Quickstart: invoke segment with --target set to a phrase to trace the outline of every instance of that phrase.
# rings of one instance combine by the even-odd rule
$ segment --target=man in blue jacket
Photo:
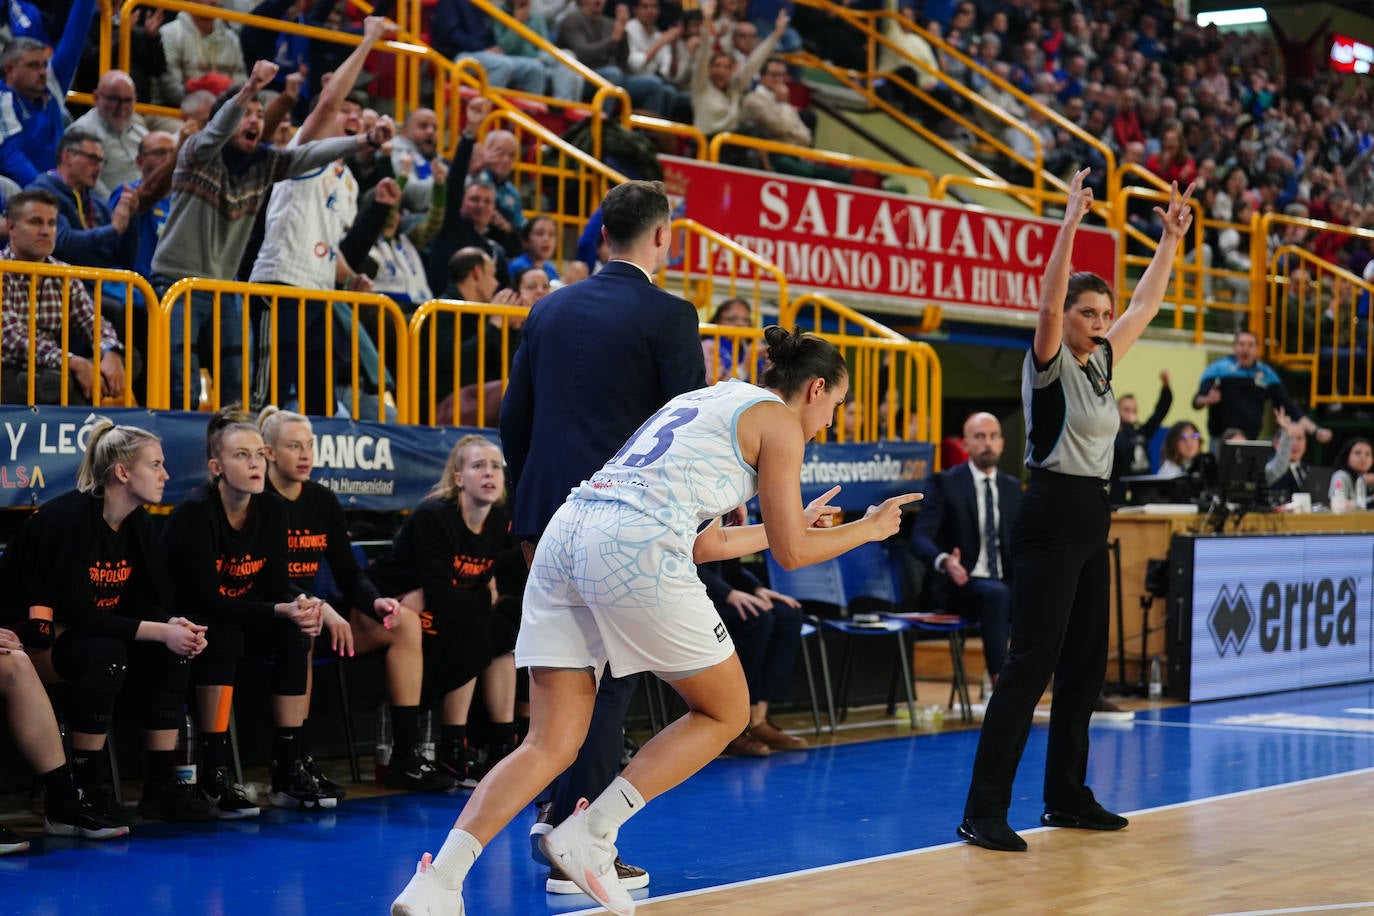
[[[95,0],[74,0],[61,40],[55,49],[35,37],[18,37],[11,41],[0,56],[0,69],[4,76],[4,86],[0,87],[0,174],[27,188],[41,172],[55,168],[58,141],[65,127],[63,104],[76,72],[95,9]]]
[[[524,542],[527,560],[547,523],[575,486],[599,470],[653,413],[675,395],[706,386],[697,312],[690,303],[655,286],[651,277],[665,264],[671,236],[669,203],[660,182],[632,181],[610,190],[602,204],[603,229],[611,259],[598,274],[547,294],[532,310],[524,326],[500,414],[502,443],[515,486],[512,532]],[[542,810],[539,828],[546,829],[570,816],[579,797],[594,798],[615,779],[623,745],[623,719],[639,677],[613,678],[608,671],[602,676],[589,731],[576,761],[556,783],[551,808]],[[645,871],[617,863],[622,883],[631,889],[648,884]],[[552,893],[576,893],[576,886],[555,870],[545,887]]]
[[[106,269],[133,269],[137,259],[139,242],[138,191],[127,190],[122,194],[118,205],[114,208],[95,190],[104,163],[102,143],[95,135],[76,130],[68,130],[59,141],[57,168],[39,175],[28,187],[50,192],[60,201],[55,256],[71,264]]]

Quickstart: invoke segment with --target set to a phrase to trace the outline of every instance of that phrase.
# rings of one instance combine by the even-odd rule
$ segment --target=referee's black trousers
[[[1012,532],[1012,623],[1009,655],[986,710],[964,814],[971,818],[1005,818],[1011,801],[1013,780],[1031,728],[1035,708],[1053,675],[1054,683],[1043,798],[1048,809],[1070,813],[1085,810],[1094,800],[1085,783],[1088,752],[1088,725],[1105,677],[1109,614],[1109,575],[1106,545],[1111,516],[1104,480],[1034,470]]]

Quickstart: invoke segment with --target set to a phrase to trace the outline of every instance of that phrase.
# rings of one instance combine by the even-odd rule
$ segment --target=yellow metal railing
[[[128,71],[130,67],[133,10],[140,8],[160,8],[172,13],[188,12],[196,15],[334,43],[356,46],[362,42],[361,35],[220,8],[206,6],[187,0],[126,0],[119,8],[119,69]],[[454,75],[457,66],[429,47],[417,43],[418,39],[406,30],[397,35],[398,40],[378,42],[375,51],[398,55],[398,66],[413,58],[417,74],[420,61],[430,63],[443,74]],[[398,87],[395,116],[399,123],[417,104],[407,105],[407,101],[419,102],[417,79],[413,89],[407,90],[405,86]],[[447,98],[444,80],[436,79],[433,88],[433,107],[440,124],[446,123]],[[135,107],[141,113],[165,114],[171,110],[141,103]],[[102,60],[109,56],[102,44]],[[469,61],[470,66],[477,67],[476,62]],[[506,104],[495,99],[498,105]]]
[[[535,148],[542,152],[535,158],[517,157],[511,177],[525,198],[545,203],[545,207],[526,209],[527,218],[543,216],[553,219],[558,228],[555,259],[563,261],[567,242],[578,234],[610,188],[627,180],[625,176],[587,153],[559,140],[540,123],[517,109],[507,108],[491,113],[478,131],[480,137],[494,129],[505,129],[515,134],[520,149]]]
[[[1266,355],[1275,363],[1310,373],[1310,405],[1335,402],[1374,404],[1374,328],[1370,321],[1370,306],[1374,299],[1374,285],[1344,268],[1320,258],[1299,245],[1279,245],[1265,263],[1270,307],[1265,332]],[[1317,223],[1342,234],[1374,239],[1374,231]],[[1291,218],[1270,214],[1263,221],[1287,221]]]
[[[900,27],[916,34],[937,50],[964,64],[971,71],[1009,94],[1024,106],[1039,110],[1053,128],[1060,130],[1087,144],[1102,156],[1108,174],[1116,173],[1116,156],[1110,145],[1085,130],[1076,123],[988,69],[962,51],[891,11],[879,11],[867,14],[874,24],[894,20]],[[938,76],[943,75],[920,61],[908,55],[889,40],[879,28],[870,28],[869,68],[874,69],[876,58],[874,39],[921,71]],[[971,101],[993,114],[1003,117],[1015,123],[1015,119],[976,93],[972,93]],[[1046,175],[1050,184],[1062,190],[1067,191],[1067,183],[1057,176]],[[826,0],[800,0],[800,2],[818,4]]]
[[[752,303],[752,313],[756,322],[760,319],[760,307],[765,301],[765,290],[780,312],[785,311],[788,301],[788,284],[784,273],[773,263],[727,237],[692,220],[679,218],[671,222],[674,238],[669,263],[659,275],[660,285],[693,303],[703,319],[713,311],[712,297],[723,291],[727,297],[744,299]]]
[[[471,0],[476,7],[532,45],[560,61],[562,65],[573,70],[596,89],[590,104],[577,100],[561,100],[541,96],[533,97],[551,106],[582,113],[594,119],[591,126],[593,157],[601,159],[603,148],[602,114],[611,101],[615,99],[615,116],[624,128],[684,138],[694,142],[698,157],[702,156],[705,146],[705,136],[691,125],[678,123],[655,117],[635,114],[628,92],[577,60],[575,56],[543,38],[509,13],[504,5],[485,0]],[[518,96],[523,94],[506,91],[508,95]]]
[[[76,344],[72,315],[72,288],[88,281],[94,288],[89,293],[92,303],[92,379],[91,404],[99,405],[108,399],[102,398],[101,351],[102,329],[105,322],[102,315],[107,285],[119,285],[125,288],[124,326],[122,335],[117,331],[123,352],[123,367],[125,382],[122,393],[113,403],[124,406],[137,406],[133,390],[135,363],[134,317],[137,307],[132,302],[135,293],[141,295],[145,304],[156,303],[157,299],[148,281],[132,271],[102,269],[26,261],[0,261],[0,283],[7,275],[16,274],[28,276],[27,331],[29,341],[38,340],[37,312],[38,294],[42,278],[56,277],[61,281],[61,325],[57,332],[57,343],[61,350],[59,404],[69,404],[71,379],[71,360]],[[23,368],[27,375],[27,389],[24,402],[31,405],[36,402],[36,348],[30,345]],[[146,353],[155,353],[158,338],[150,327]]]
[[[335,414],[335,384],[338,374],[334,359],[336,305],[348,308],[349,365],[345,369],[351,394],[351,415],[356,419],[372,419],[360,416],[361,395],[376,395],[379,421],[387,420],[386,402],[395,399],[398,422],[409,422],[406,394],[390,387],[388,351],[396,352],[396,378],[405,379],[409,374],[406,319],[398,306],[383,294],[312,290],[280,285],[186,278],[170,286],[157,309],[150,313],[150,328],[156,326],[158,339],[165,342],[150,359],[149,406],[164,409],[196,410],[200,407],[199,380],[192,370],[192,355],[200,342],[193,338],[193,292],[207,293],[213,298],[207,326],[211,338],[210,409],[230,403],[252,404],[254,311],[267,317],[267,366],[270,382],[266,401],[279,404],[295,382],[295,399],[303,405],[312,394],[306,373],[323,368],[325,415]],[[240,297],[240,334],[244,344],[240,362],[241,390],[222,391],[223,363],[222,348],[224,299],[228,296]],[[281,356],[278,346],[281,300],[296,303],[297,371],[295,379],[282,379],[277,369]],[[364,330],[375,345],[378,357],[376,391],[363,390],[361,353]],[[323,367],[309,362],[307,331],[311,311],[323,319]],[[182,396],[180,404],[171,404],[171,348],[182,348]],[[180,326],[173,326],[172,311],[182,303]]]
[[[723,132],[712,136],[706,158],[711,162],[721,162],[721,152],[727,146],[790,156],[841,168],[867,170],[894,177],[913,178],[925,183],[927,196],[932,196],[936,185],[935,175],[928,170],[893,162],[872,159],[808,147],[804,147],[769,139],[727,132]]]
[[[869,441],[877,439],[908,439],[939,444],[942,426],[942,372],[937,354],[929,344],[909,340],[875,320],[821,293],[800,296],[781,312],[780,324],[787,327],[805,326],[837,345],[845,354],[850,372],[850,397],[858,406],[855,428],[850,429],[848,423],[837,423],[825,438],[837,441]]]
[[[530,309],[524,306],[435,299],[420,306],[411,317],[408,329],[409,372],[408,382],[410,422],[425,425],[455,425],[492,427],[509,377],[509,368],[518,344],[518,331]],[[471,340],[475,345],[474,361],[465,363],[462,341]],[[488,366],[487,350],[494,343],[499,352],[499,366]],[[447,409],[437,394],[441,390],[449,392]],[[441,363],[448,358],[452,363],[441,373]]]
[[[497,426],[500,399],[506,388],[520,328],[528,312],[524,306],[433,299],[417,309],[410,322],[410,421],[425,425]],[[910,341],[885,326],[824,296],[805,295],[782,322],[791,327],[811,317],[822,336],[839,346],[849,362],[851,397],[864,407],[856,429],[839,424],[825,437],[832,441],[870,441],[883,438],[938,442],[942,425],[942,377],[938,357],[928,344]],[[701,324],[700,331],[708,384],[731,376],[759,384],[767,361],[762,328]],[[471,351],[450,344],[453,340],[467,340]]]

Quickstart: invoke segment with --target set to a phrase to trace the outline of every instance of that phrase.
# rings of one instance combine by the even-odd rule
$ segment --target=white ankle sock
[[[618,776],[608,787],[588,808],[585,815],[589,832],[595,835],[606,837],[614,841],[620,827],[632,816],[644,807],[645,802],[636,788],[622,777]]]
[[[433,857],[431,867],[438,875],[445,886],[454,889],[460,888],[469,870],[484,848],[472,835],[455,828],[449,834],[438,854]]]

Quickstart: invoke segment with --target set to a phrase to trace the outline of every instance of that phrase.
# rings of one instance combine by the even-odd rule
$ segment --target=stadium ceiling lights
[[[1254,7],[1250,8],[1201,12],[1197,14],[1196,21],[1199,26],[1204,27],[1214,24],[1219,27],[1261,24],[1267,22],[1267,11],[1263,8]]]

